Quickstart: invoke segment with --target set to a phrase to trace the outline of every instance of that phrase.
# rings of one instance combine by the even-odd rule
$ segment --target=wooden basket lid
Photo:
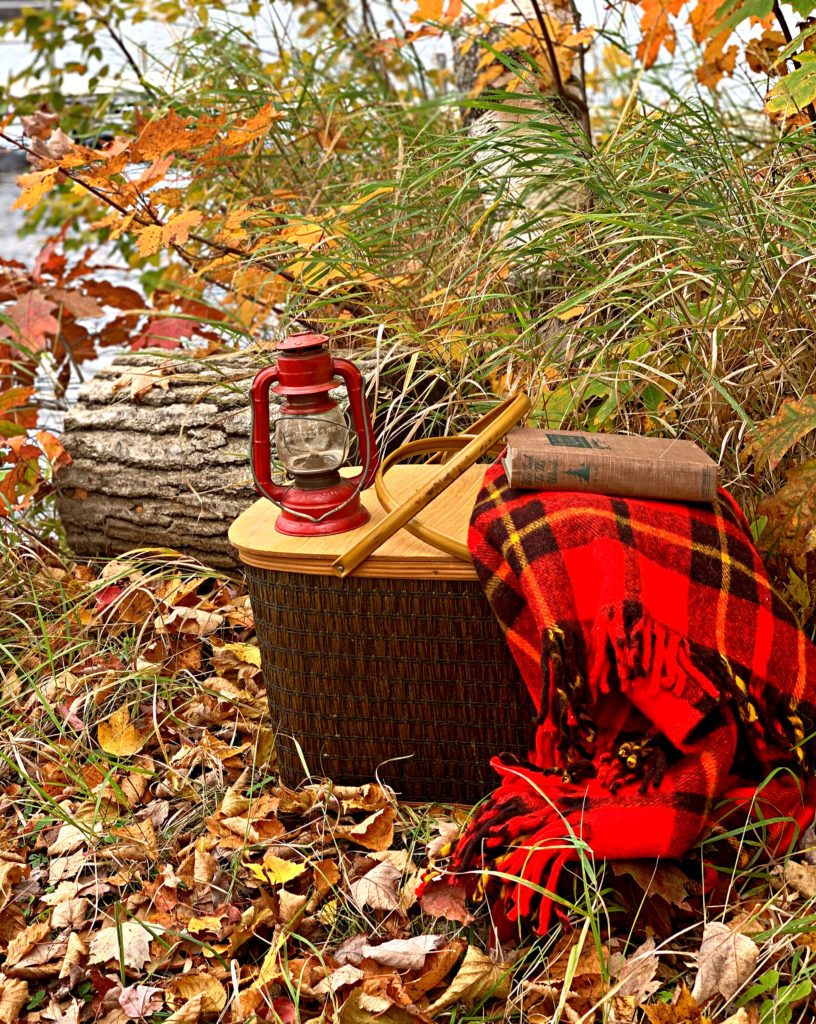
[[[362,502],[371,514],[370,522],[356,530],[330,536],[292,537],[278,532],[273,528],[280,510],[262,497],[234,521],[229,531],[229,539],[244,563],[260,568],[318,575],[334,575],[330,564],[386,515],[372,488],[361,494]],[[356,576],[395,578],[435,578],[453,580],[477,580],[472,563],[466,563],[419,540],[403,529],[388,540],[355,571]],[[477,465],[472,467],[422,511],[422,516],[428,525],[466,544],[468,526],[475,499],[486,467]],[[438,469],[438,465],[405,465],[394,467],[388,474],[389,489],[400,502],[415,491]]]

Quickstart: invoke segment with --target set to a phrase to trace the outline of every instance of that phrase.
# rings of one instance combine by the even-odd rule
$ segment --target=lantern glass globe
[[[349,433],[344,414],[337,406],[331,409],[307,415],[297,414],[281,414],[275,422],[275,435],[278,458],[290,476],[320,474],[339,469],[346,459],[349,443]]]

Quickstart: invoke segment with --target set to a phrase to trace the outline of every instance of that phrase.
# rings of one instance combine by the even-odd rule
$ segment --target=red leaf
[[[60,326],[59,321],[50,313],[56,308],[56,304],[47,299],[37,289],[28,292],[10,306],[6,307],[5,312],[11,319],[19,331],[19,336],[28,349],[33,352],[45,349],[48,344],[48,335],[56,333]],[[7,337],[14,340],[18,340],[18,334],[10,325],[4,324],[0,329],[0,338]]]
[[[123,592],[124,588],[118,585],[112,585],[105,588],[99,592],[95,606],[95,612],[100,613],[110,606],[120,597]]]
[[[180,338],[190,338],[196,325],[194,321],[180,318],[163,318],[151,322],[144,331],[131,345],[131,349],[135,351],[143,348],[154,348],[175,349],[181,347]]]

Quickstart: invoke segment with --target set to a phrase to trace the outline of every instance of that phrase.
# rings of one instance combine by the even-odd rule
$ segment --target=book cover
[[[612,495],[682,501],[711,501],[716,497],[718,482],[718,465],[695,443],[683,440],[536,428],[516,428],[508,434],[504,465],[511,487],[527,489],[585,491]]]

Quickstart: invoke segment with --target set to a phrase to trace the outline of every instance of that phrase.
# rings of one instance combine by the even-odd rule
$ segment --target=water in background
[[[48,236],[48,232],[39,231],[21,238],[18,233],[23,224],[25,211],[11,209],[20,191],[16,183],[17,176],[31,169],[23,156],[12,152],[0,150],[0,254],[4,259],[20,261],[30,268]],[[118,350],[106,349],[95,359],[85,361],[80,367],[73,370],[71,380],[65,394],[58,399],[55,394],[53,384],[47,373],[40,374],[36,381],[37,397],[42,406],[39,421],[39,426],[57,433],[61,430],[65,413],[70,405],[75,401],[78,389],[83,380],[90,378],[102,367],[110,364]],[[115,272],[106,272],[106,276],[114,280]],[[138,287],[137,283],[127,280],[132,287]]]

